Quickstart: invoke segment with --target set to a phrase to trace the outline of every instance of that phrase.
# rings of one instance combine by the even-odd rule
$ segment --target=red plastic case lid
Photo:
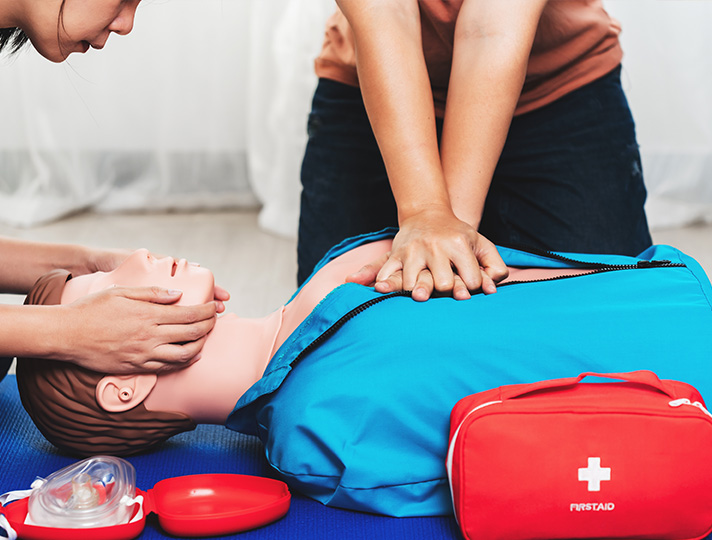
[[[161,527],[169,534],[182,537],[200,537],[232,534],[268,524],[284,516],[289,508],[291,496],[286,483],[277,480],[247,475],[227,474],[198,474],[164,479],[146,492],[137,489],[137,495],[144,495],[143,505],[136,503],[131,522],[108,527],[82,528],[55,528],[25,524],[28,508],[28,499],[24,498],[9,504],[1,510],[20,539],[35,540],[55,539],[60,540],[128,540],[136,537],[144,530],[145,516],[152,512],[157,514]]]
[[[145,505],[146,513],[153,512],[157,514],[161,527],[170,534],[183,537],[222,535],[247,530],[270,523],[284,516],[289,508],[291,496],[287,486],[284,482],[267,478],[246,475],[224,474],[202,474],[164,479],[147,492]]]

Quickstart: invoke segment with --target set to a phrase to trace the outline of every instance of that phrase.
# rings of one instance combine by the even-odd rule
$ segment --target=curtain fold
[[[651,228],[658,229],[685,225],[697,222],[712,222],[712,58],[709,53],[712,49],[712,34],[707,30],[712,17],[712,2],[693,0],[658,0],[642,2],[635,0],[604,0],[607,11],[622,22],[621,40],[624,52],[622,79],[636,123],[648,196],[646,208]]]
[[[322,46],[325,21],[335,8],[334,0],[271,0],[267,2],[253,2],[250,23],[250,36],[248,92],[249,109],[247,113],[248,140],[247,144],[250,182],[262,206],[259,218],[260,225],[266,229],[281,235],[291,237],[296,235],[299,214],[300,172],[302,157],[306,143],[306,126],[312,97],[317,81],[314,71],[314,60]]]

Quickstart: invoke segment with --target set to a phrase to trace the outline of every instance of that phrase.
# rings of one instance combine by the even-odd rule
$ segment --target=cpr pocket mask
[[[0,525],[10,539],[45,540],[49,539],[86,540],[101,538],[105,540],[126,540],[135,538],[144,530],[146,514],[155,513],[163,530],[169,534],[182,537],[201,537],[234,533],[265,525],[284,516],[289,508],[291,496],[285,483],[272,479],[238,474],[200,474],[164,479],[145,492],[136,488],[135,471],[129,461],[109,456],[95,456],[68,466],[34,482],[29,490],[8,492],[1,496]]]
[[[585,373],[576,378],[542,381],[537,383],[512,385],[474,394],[459,401],[452,411],[449,451],[446,462],[453,498],[454,510],[465,539],[477,540],[546,538],[550,539],[645,538],[660,540],[702,539],[712,531],[712,500],[708,495],[712,480],[712,419],[695,387],[674,380],[662,380],[649,370],[615,374]],[[580,383],[588,375],[619,379],[626,382]]]

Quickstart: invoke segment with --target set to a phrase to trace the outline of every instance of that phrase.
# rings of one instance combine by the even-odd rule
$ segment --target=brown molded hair
[[[31,358],[17,358],[17,382],[23,406],[41,433],[53,444],[62,450],[78,456],[105,454],[124,456],[137,453],[154,446],[179,433],[195,429],[196,423],[185,414],[147,410],[143,403],[125,412],[109,412],[100,407],[95,396],[96,386],[105,374],[91,371],[68,362]],[[24,304],[59,305],[64,285],[71,276],[66,270],[56,270],[40,278],[35,284],[26,299]]]

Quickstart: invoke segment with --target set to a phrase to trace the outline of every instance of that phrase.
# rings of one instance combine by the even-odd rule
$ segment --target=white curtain
[[[299,176],[302,157],[306,143],[306,124],[312,97],[317,81],[314,71],[314,60],[321,48],[326,20],[336,7],[333,0],[257,0],[253,3],[250,33],[250,70],[247,88],[250,107],[248,113],[248,159],[251,184],[262,204],[259,222],[262,227],[285,236],[295,236],[298,222],[300,185]]]
[[[283,235],[295,236],[299,201],[299,169],[306,138],[306,119],[314,86],[313,61],[322,41],[324,22],[334,8],[333,0],[154,0],[140,3],[134,32],[128,37],[112,36],[105,50],[70,56],[70,62],[54,66],[29,48],[18,56],[0,61],[0,221],[26,226],[54,219],[88,206],[100,211],[206,208],[262,205],[260,223],[264,228]],[[623,23],[624,83],[637,124],[649,197],[648,212],[652,227],[680,225],[697,220],[712,221],[712,34],[706,30],[712,18],[712,2],[696,0],[604,0],[608,10]]]
[[[141,3],[137,12],[134,31],[130,36],[111,36],[105,50],[73,55],[63,64],[51,64],[30,48],[0,62],[0,219],[15,225],[30,225],[55,218],[89,206],[101,211],[199,208],[258,204],[247,180],[247,94],[250,11],[251,2],[235,0],[154,0]]]
[[[659,0],[642,2],[638,0],[606,0],[605,5],[609,13],[620,20],[623,26],[621,37],[624,54],[623,82],[636,122],[648,194],[647,211],[651,227],[662,228],[698,222],[712,222],[712,33],[708,30],[712,17],[712,2],[705,0]]]

